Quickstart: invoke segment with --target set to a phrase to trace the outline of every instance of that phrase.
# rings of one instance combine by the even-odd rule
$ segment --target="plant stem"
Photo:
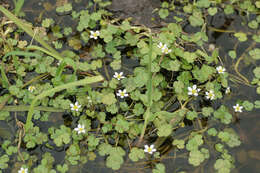
[[[145,115],[144,119],[145,119],[143,128],[141,134],[141,135],[138,142],[138,147],[141,144],[144,136],[150,115],[151,112],[150,111],[152,103],[152,74],[151,70],[152,60],[152,36],[150,32],[149,41],[149,57],[148,70],[149,76],[147,84],[148,103],[147,109],[144,115]]]
[[[103,77],[99,75],[100,76],[89,77],[85,77],[87,78],[77,81],[73,82],[58,86],[52,89],[45,91],[42,93],[36,96],[32,102],[30,106],[29,111],[27,117],[25,128],[26,132],[32,127],[32,119],[34,108],[35,103],[39,100],[50,95],[60,91],[66,89],[73,87],[85,85],[94,83],[99,82],[103,80]]]
[[[61,58],[58,59],[62,59],[62,56],[54,49],[39,36],[40,35],[35,34],[35,33],[30,25],[27,23],[21,20],[14,15],[9,11],[2,6],[0,4],[0,11],[2,12],[11,20],[19,27],[24,30],[24,31],[38,42],[46,49],[54,55],[55,55]]]

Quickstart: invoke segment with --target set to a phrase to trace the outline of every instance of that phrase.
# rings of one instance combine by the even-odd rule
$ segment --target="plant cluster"
[[[232,106],[217,103],[232,94],[231,81],[243,83],[250,85],[258,85],[256,93],[260,94],[260,67],[256,67],[253,71],[255,76],[251,83],[238,71],[238,66],[245,54],[255,61],[260,59],[260,49],[253,47],[260,42],[260,35],[255,31],[260,23],[259,16],[248,23],[248,27],[252,30],[249,34],[242,31],[231,33],[241,42],[247,41],[249,35],[253,38],[253,46],[244,54],[237,58],[236,49],[228,52],[230,59],[238,59],[235,67],[236,75],[230,73],[227,66],[219,55],[219,48],[208,52],[207,18],[222,12],[226,15],[231,15],[236,9],[240,13],[259,13],[260,2],[242,1],[235,0],[229,3],[221,4],[221,0],[212,1],[206,0],[197,0],[192,4],[185,0],[183,6],[177,6],[174,1],[162,3],[159,16],[164,19],[170,16],[172,10],[182,13],[183,17],[173,16],[174,20],[158,31],[154,31],[144,26],[132,26],[129,19],[113,19],[113,15],[104,8],[110,4],[110,1],[95,0],[84,9],[77,12],[69,2],[56,8],[56,12],[61,16],[68,15],[76,22],[75,28],[68,26],[61,28],[52,17],[43,19],[40,28],[22,21],[0,6],[0,10],[11,20],[2,17],[0,25],[1,84],[0,109],[0,119],[9,122],[15,118],[17,127],[16,142],[6,139],[1,143],[0,158],[0,169],[7,169],[10,162],[16,162],[14,169],[21,173],[32,172],[68,172],[72,166],[79,166],[95,159],[97,153],[106,158],[106,166],[115,170],[126,167],[125,163],[129,160],[151,165],[153,173],[162,173],[166,171],[165,166],[160,162],[169,151],[165,141],[170,140],[170,144],[176,151],[185,152],[189,163],[194,166],[199,166],[210,158],[215,158],[214,169],[220,173],[229,173],[235,166],[235,160],[228,149],[241,145],[241,141],[235,131],[229,127],[237,115],[245,110],[249,111],[260,107],[260,101],[251,102],[247,100],[234,101]],[[55,158],[50,152],[46,152],[39,157],[29,152],[41,145],[49,149],[66,151],[63,163],[54,164]],[[70,119],[58,124],[48,122],[53,116],[52,112],[68,112]],[[184,31],[183,25],[187,21],[192,27],[199,28],[199,32],[189,33]],[[31,44],[21,39],[24,31],[32,37]],[[130,60],[136,62],[137,66],[131,67],[126,62]],[[41,123],[48,124],[46,132],[40,127]],[[182,134],[178,134],[189,125],[193,127]],[[41,46],[31,45],[36,40]],[[15,117],[9,112],[15,112]],[[17,112],[22,113],[17,116]]]

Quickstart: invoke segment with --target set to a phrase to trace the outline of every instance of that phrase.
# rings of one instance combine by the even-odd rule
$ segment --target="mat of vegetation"
[[[225,101],[235,95],[232,87],[241,85],[255,88],[256,94],[260,94],[260,51],[259,47],[260,39],[259,25],[260,21],[260,1],[240,0],[225,1],[219,0],[210,0],[184,1],[176,0],[161,2],[160,8],[155,9],[153,13],[162,19],[160,26],[151,28],[135,23],[133,18],[117,18],[109,9],[111,1],[95,0],[86,2],[76,1],[57,1],[55,5],[47,2],[43,4],[45,12],[54,13],[56,18],[38,16],[38,24],[30,23],[24,20],[23,0],[16,0],[13,8],[8,8],[10,4],[0,4],[2,15],[0,22],[0,119],[2,124],[0,131],[0,172],[38,173],[73,172],[85,171],[89,163],[97,158],[102,157],[106,162],[96,161],[97,167],[109,167],[108,171],[120,170],[124,172],[151,171],[155,173],[169,172],[162,160],[169,159],[174,163],[180,160],[184,160],[194,167],[199,167],[201,172],[208,172],[229,173],[236,165],[236,161],[230,151],[241,144],[241,139],[232,126],[243,111],[248,112],[260,107],[260,100],[233,99],[228,105]],[[230,37],[226,37],[226,42],[235,45],[226,53],[209,41],[213,31],[219,38],[219,34],[228,33]],[[239,19],[235,27],[215,19],[224,16],[231,19],[235,16]],[[244,67],[251,66],[249,79],[240,69],[242,62]],[[185,173],[188,169],[176,164],[173,170],[179,173]],[[245,49],[241,52],[240,45],[244,45]],[[170,151],[174,151],[174,156],[169,156]],[[78,3],[84,4],[79,7]]]

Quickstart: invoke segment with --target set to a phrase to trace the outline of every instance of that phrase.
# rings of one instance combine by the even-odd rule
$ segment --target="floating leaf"
[[[165,136],[165,137],[169,136],[172,132],[172,126],[169,124],[164,124],[158,128],[158,132],[157,133],[159,137],[161,137]]]
[[[235,33],[234,36],[237,37],[240,42],[243,42],[247,40],[247,35],[245,33],[239,32],[237,33]]]
[[[214,111],[212,107],[203,107],[202,109],[202,113],[205,117],[209,117]]]
[[[175,147],[176,145],[178,149],[182,149],[186,146],[185,145],[184,146],[185,142],[186,141],[182,140],[175,139],[172,143]]]
[[[203,142],[202,135],[196,135],[190,139],[189,140],[187,144],[186,145],[186,149],[190,151],[194,150],[198,150],[198,147],[203,144]]]
[[[152,173],[165,173],[165,166],[161,163],[157,164],[156,163],[155,169],[152,170]]]
[[[246,101],[243,102],[242,105],[245,109],[245,110],[250,111],[254,108],[254,104],[246,100]]]
[[[254,48],[256,49],[253,49],[249,51],[249,55],[254,59],[259,60],[260,58],[260,49],[258,48]]]
[[[190,120],[194,120],[198,115],[197,112],[193,111],[189,111],[187,114],[186,118]]]
[[[129,152],[129,157],[132,161],[136,162],[140,159],[143,159],[145,157],[144,150],[142,149],[140,149],[136,147],[134,147],[133,149],[132,147],[130,154]]]
[[[232,50],[228,52],[228,55],[233,59],[237,58],[236,57],[236,51]]]
[[[207,65],[203,64],[202,68],[200,70],[196,65],[193,71],[192,72],[195,78],[201,82],[204,82],[208,80],[212,74],[216,71],[215,68],[211,67]]]
[[[217,12],[218,11],[216,7],[211,7],[207,9],[209,10],[208,11],[209,15],[214,16]]]
[[[231,165],[230,161],[221,159],[218,159],[214,165],[214,167],[218,172],[219,173],[230,173],[230,169],[232,168],[232,163]]]
[[[117,102],[117,101],[114,94],[113,93],[109,93],[107,94],[103,94],[102,97],[101,101],[102,103],[107,105],[111,105]]]
[[[217,130],[215,128],[212,128],[208,129],[207,133],[212,136],[216,136],[217,134]]]
[[[203,153],[202,153],[198,150],[192,150],[189,155],[189,160],[188,158],[189,163],[193,165],[193,166],[197,166],[201,164],[205,159],[205,157]]]
[[[214,112],[214,117],[220,119],[221,122],[225,124],[229,124],[231,122],[232,118],[232,116],[228,111],[226,107],[222,105],[218,110]]]

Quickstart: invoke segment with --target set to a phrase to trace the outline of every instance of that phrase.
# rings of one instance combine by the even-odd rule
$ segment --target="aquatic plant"
[[[179,1],[163,2],[157,14],[163,19],[172,21],[158,31],[144,26],[133,26],[130,19],[116,19],[105,7],[110,6],[110,1],[95,0],[79,11],[75,10],[72,3],[61,4],[55,9],[58,15],[69,17],[75,22],[71,26],[61,27],[57,21],[49,16],[42,20],[39,28],[21,20],[2,6],[0,10],[10,20],[2,19],[0,27],[1,67],[1,87],[4,91],[0,97],[0,119],[8,122],[15,119],[17,144],[10,138],[5,138],[2,144],[2,153],[0,157],[0,169],[7,169],[9,163],[16,162],[14,169],[20,172],[68,172],[75,166],[81,167],[89,161],[95,160],[97,154],[105,157],[107,167],[115,170],[129,168],[129,159],[142,165],[141,169],[148,165],[154,173],[166,172],[166,168],[162,161],[167,157],[169,152],[174,151],[174,159],[186,159],[189,164],[202,170],[204,164],[209,163],[209,158],[215,159],[211,167],[220,173],[230,172],[235,166],[235,160],[229,150],[240,145],[241,141],[236,131],[230,126],[241,113],[260,107],[260,101],[234,100],[231,106],[223,101],[233,94],[234,85],[257,86],[256,92],[260,94],[260,69],[256,66],[251,73],[255,76],[251,82],[240,72],[239,67],[242,60],[252,62],[259,60],[259,49],[254,46],[260,42],[258,30],[259,16],[248,22],[249,33],[245,30],[225,30],[212,27],[207,18],[219,14],[230,15],[236,12],[255,14],[259,13],[259,3],[234,1],[221,4],[221,0],[212,1],[206,0],[197,0],[192,4],[187,1],[178,6],[174,3]],[[219,49],[209,45],[207,31],[230,33],[238,43],[248,41],[252,36],[252,43],[241,56],[237,51],[237,47],[227,53],[226,58],[234,62],[234,73],[232,73],[228,63],[221,54]],[[29,152],[39,146],[52,150],[64,152],[64,162],[56,164],[55,156],[46,150],[40,158]],[[24,33],[31,35],[31,43],[27,45],[20,42]],[[195,32],[186,33],[184,26],[185,21]],[[57,115],[53,112],[65,112],[69,117]],[[132,61],[138,65],[132,66],[126,63],[127,59]],[[185,172],[185,168],[175,170]],[[36,45],[33,40],[37,41],[40,45]],[[61,51],[55,50],[52,45]],[[173,9],[177,14],[172,14]]]

